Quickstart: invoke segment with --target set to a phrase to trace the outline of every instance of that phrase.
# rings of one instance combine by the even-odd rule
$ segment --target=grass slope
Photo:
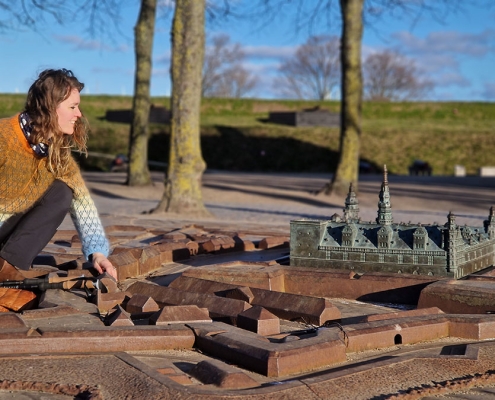
[[[465,166],[468,174],[476,174],[481,166],[495,165],[492,155],[495,150],[495,103],[429,103],[425,102],[399,103],[380,103],[364,102],[362,127],[361,158],[379,169],[385,163],[391,173],[406,174],[408,165],[415,159],[421,159],[433,165],[433,173],[439,175],[451,175],[456,164]],[[339,140],[339,129],[319,127],[309,128],[287,126],[267,123],[268,113],[272,111],[296,111],[317,106],[336,112],[341,108],[339,102],[324,102],[244,99],[204,99],[202,103],[201,134],[203,156],[209,168],[245,171],[260,171],[329,172],[334,171],[338,158]],[[112,154],[127,153],[129,124],[108,121],[104,118],[107,110],[131,109],[132,97],[83,95],[81,106],[89,120],[92,129],[88,143],[89,151]],[[166,162],[168,157],[169,139],[169,125],[151,124],[149,160]],[[0,117],[9,116],[21,110],[25,99],[25,95],[13,94],[0,94]],[[109,162],[90,158],[84,165],[106,169]],[[155,106],[169,106],[169,98],[153,98]]]

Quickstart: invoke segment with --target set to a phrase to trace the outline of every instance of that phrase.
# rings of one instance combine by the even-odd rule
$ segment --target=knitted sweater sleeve
[[[87,260],[91,254],[97,252],[103,253],[105,256],[109,256],[109,243],[106,237],[104,229],[100,218],[98,212],[81,175],[78,167],[74,160],[71,160],[71,173],[67,176],[61,179],[73,190],[73,198],[70,210],[70,215],[81,240],[82,244],[82,251]]]

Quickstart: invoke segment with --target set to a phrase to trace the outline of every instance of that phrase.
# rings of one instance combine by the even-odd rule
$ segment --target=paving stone
[[[126,311],[132,314],[137,313],[155,312],[159,310],[159,306],[154,299],[148,296],[144,295],[137,293],[139,294],[133,294],[129,300],[126,305]]]
[[[280,332],[280,323],[279,318],[265,309],[259,306],[255,306],[239,314],[237,318],[237,327],[248,330],[264,336],[279,334]]]
[[[150,317],[150,323],[154,325],[163,325],[175,323],[206,322],[210,322],[212,321],[209,315],[208,309],[199,307],[195,305],[186,305],[182,306],[165,306]]]
[[[212,384],[223,389],[245,389],[259,386],[258,382],[253,379],[240,370],[218,360],[211,359],[199,362],[188,373],[205,384]]]
[[[125,311],[124,310],[120,305],[117,305],[115,310],[109,315],[105,318],[105,325],[110,326],[134,326],[134,324],[132,320],[131,319],[130,314]]]
[[[177,372],[174,368],[170,367],[166,367],[168,368],[159,368],[155,369],[161,374],[165,375],[169,375],[176,374]]]
[[[194,384],[190,378],[185,374],[177,373],[179,374],[173,374],[167,375],[167,379],[168,378],[181,385],[192,385]]]

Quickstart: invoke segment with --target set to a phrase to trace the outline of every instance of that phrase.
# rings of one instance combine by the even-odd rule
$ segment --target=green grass
[[[451,175],[456,164],[465,165],[468,174],[475,174],[481,166],[495,165],[491,155],[495,152],[495,103],[474,102],[470,103],[452,102],[371,103],[366,101],[363,106],[361,158],[379,168],[386,163],[391,173],[406,174],[408,165],[415,159],[427,160],[433,167],[433,173],[437,175]],[[331,102],[239,99],[204,99],[202,103],[201,127],[203,156],[209,168],[248,171],[259,171],[330,172],[334,170],[338,159],[339,139],[339,129],[319,127],[307,128],[278,125],[266,122],[270,111],[295,111],[318,106],[337,113],[341,107],[338,101]],[[128,96],[102,96],[84,95],[81,106],[90,123],[91,129],[88,145],[90,151],[113,154],[126,153],[128,146],[129,124],[106,121],[105,116],[107,110],[131,109],[132,98]],[[151,124],[150,129],[149,160],[167,162],[169,147],[169,125]],[[25,99],[25,95],[15,94],[0,94],[0,117],[9,116],[21,110]],[[153,98],[153,105],[169,107],[169,98]],[[105,168],[106,164],[91,162],[83,164],[88,167]]]

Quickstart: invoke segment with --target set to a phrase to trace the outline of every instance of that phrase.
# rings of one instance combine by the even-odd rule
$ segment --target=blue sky
[[[428,100],[495,101],[495,7],[485,7],[466,5],[462,11],[448,13],[440,22],[427,14],[414,22],[402,15],[385,16],[381,21],[365,27],[363,42],[363,56],[384,49],[394,49],[411,58],[435,85],[435,89],[429,94]],[[77,77],[87,85],[84,93],[132,95],[134,75],[133,29],[138,13],[138,1],[127,0],[122,8],[121,34],[115,34],[113,38],[92,36],[86,32],[87,24],[83,21],[69,21],[61,27],[50,20],[38,33],[27,29],[0,33],[0,45],[2,49],[0,92],[5,93],[19,92],[25,93],[39,71],[48,68],[67,68],[73,70]],[[275,96],[271,84],[284,57],[290,57],[300,45],[306,41],[311,34],[339,34],[339,30],[323,24],[314,27],[312,31],[305,28],[295,31],[293,16],[288,8],[283,16],[262,27],[253,21],[233,21],[207,23],[207,35],[228,34],[232,43],[240,43],[247,56],[243,65],[260,78],[261,85],[252,93],[252,97],[271,98]],[[170,53],[170,16],[157,19],[153,56],[152,96],[169,95],[170,89],[169,65]],[[163,5],[169,0],[162,0]]]

